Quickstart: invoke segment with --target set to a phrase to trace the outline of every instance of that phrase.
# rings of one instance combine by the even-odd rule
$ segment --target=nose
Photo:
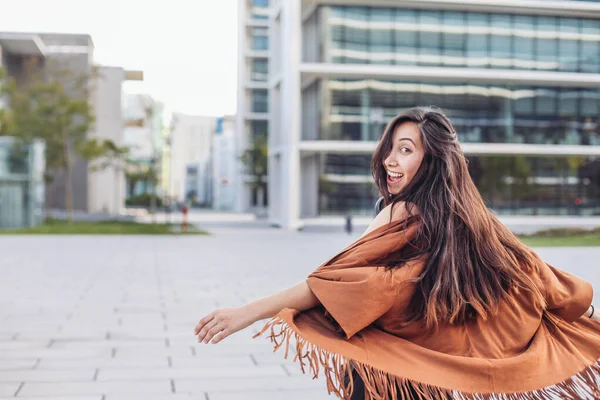
[[[394,167],[398,165],[398,163],[396,159],[391,154],[389,155],[388,155],[384,162],[385,165],[387,166]]]

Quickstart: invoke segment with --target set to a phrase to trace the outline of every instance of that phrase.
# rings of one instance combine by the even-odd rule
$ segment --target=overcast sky
[[[145,83],[127,83],[124,88],[128,92],[144,92],[165,103],[167,110],[192,114],[216,116],[235,113],[236,106],[237,56],[237,0],[0,0],[0,31],[31,32],[90,33],[95,46],[94,59],[97,64],[143,70],[145,74]]]

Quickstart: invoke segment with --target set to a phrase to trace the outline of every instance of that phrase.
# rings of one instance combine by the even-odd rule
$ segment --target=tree
[[[69,221],[72,220],[73,199],[71,179],[74,157],[78,156],[87,161],[104,160],[105,165],[108,159],[122,158],[124,150],[108,140],[100,142],[95,139],[88,139],[87,135],[93,125],[94,119],[92,106],[89,102],[91,74],[74,75],[71,70],[58,67],[49,60],[43,65],[36,57],[24,61],[23,67],[26,78],[18,83],[12,78],[8,79],[3,89],[11,108],[3,113],[7,128],[4,133],[15,137],[26,143],[36,139],[42,139],[45,143],[45,152],[46,166],[45,181],[48,186],[59,173],[63,173],[65,181],[64,201]]]
[[[242,163],[244,164],[249,175],[253,176],[253,179],[250,185],[253,190],[266,192],[266,184],[265,179],[268,173],[268,154],[267,135],[257,135],[253,140],[250,147],[243,152],[241,158]]]
[[[135,187],[138,182],[147,182],[151,185],[156,185],[158,182],[158,176],[155,169],[150,168],[146,168],[142,169],[138,167],[136,168],[132,166],[126,173],[126,176],[129,187],[129,193],[133,194]]]
[[[7,136],[10,129],[9,120],[9,115],[7,109],[3,108],[1,103],[0,106],[0,136]],[[5,78],[5,73],[4,69],[0,67],[0,100],[5,96],[7,88],[3,84]]]

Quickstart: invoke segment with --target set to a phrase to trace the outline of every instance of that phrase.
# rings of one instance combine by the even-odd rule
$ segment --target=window
[[[257,7],[268,7],[269,5],[269,0],[252,0],[252,6]]]
[[[259,113],[264,113],[268,112],[268,91],[262,89],[252,90],[252,112]]]
[[[251,32],[252,38],[252,49],[261,51],[264,50],[268,50],[269,46],[268,36],[268,32],[267,28],[253,28]]]
[[[268,60],[266,59],[259,58],[253,60],[252,64],[252,68],[251,79],[254,81],[268,81]]]
[[[253,120],[252,122],[251,120],[251,136],[254,137],[267,136],[268,134],[268,121],[257,120]]]
[[[337,63],[417,65],[432,66],[444,65],[459,67],[490,68],[580,72],[600,72],[600,20],[475,12],[419,10],[399,7],[366,7],[322,6],[330,9],[330,18],[325,21],[330,32],[323,37],[331,41],[322,47],[331,54],[323,54],[323,59]]]

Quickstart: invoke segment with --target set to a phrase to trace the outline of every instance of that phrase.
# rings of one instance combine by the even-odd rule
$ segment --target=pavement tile
[[[287,375],[284,369],[279,366],[256,366],[251,368],[245,367],[216,367],[194,368],[148,368],[126,369],[114,369],[100,368],[97,381],[118,381],[127,380],[132,381],[139,380],[172,379],[192,379],[215,378],[229,378],[234,379],[240,377],[272,377],[276,379]]]
[[[12,398],[15,394],[20,386],[20,383],[0,383],[0,398],[4,397],[8,398]]]
[[[173,392],[169,381],[148,381],[146,382],[87,382],[75,383],[71,382],[51,383],[26,383],[19,393],[19,397],[46,396],[82,396],[110,394],[165,394]]]
[[[88,381],[92,381],[96,372],[95,369],[79,369],[75,370],[26,370],[4,371],[0,371],[0,382],[67,382]]]
[[[146,357],[142,358],[136,357],[122,357],[118,359],[114,358],[93,358],[71,359],[41,359],[36,369],[43,370],[55,370],[79,368],[142,368],[165,367],[169,367],[169,357],[161,356],[156,357]]]
[[[122,395],[117,394],[105,396],[105,400],[193,400],[206,400],[204,393],[189,394],[173,393],[170,394],[158,395],[138,395],[134,394]]]
[[[320,390],[317,389],[313,390],[301,390],[291,391],[287,390],[283,391],[245,391],[241,393],[229,392],[208,392],[208,400],[279,400],[283,399],[288,400],[328,400],[337,399],[336,395],[328,395],[325,389]]]
[[[97,395],[93,396],[77,396],[73,397],[73,396],[64,397],[64,396],[57,397],[51,396],[53,397],[24,397],[18,396],[17,399],[26,400],[102,400],[103,396],[101,395]],[[13,399],[15,399],[14,396]]]
[[[0,371],[23,370],[32,369],[36,365],[37,359],[20,359],[6,360],[0,359]]]
[[[171,363],[174,368],[191,367],[193,368],[211,366],[211,367],[230,366],[242,366],[251,367],[257,364],[252,360],[251,355],[228,355],[222,356],[216,355],[212,356],[204,355],[206,356],[186,357],[176,357],[178,356],[171,357]]]
[[[199,345],[192,331],[198,320],[218,307],[241,305],[293,285],[304,278],[324,261],[356,239],[360,233],[288,232],[262,228],[220,229],[209,237],[4,237],[0,242],[2,278],[0,282],[0,398],[12,398],[19,388],[18,398],[40,400],[175,400],[183,399],[212,400],[329,399],[324,379],[315,380],[301,373],[298,363],[283,358],[283,350],[273,353],[272,343],[263,337],[252,338],[266,323],[262,320],[216,345]],[[547,262],[600,286],[600,271],[593,263],[600,258],[600,248],[581,248],[575,249],[545,248],[536,250]],[[231,248],[231,243],[236,243],[236,251],[222,251]]]
[[[314,380],[307,375],[302,376],[287,376],[283,378],[263,377],[240,377],[233,380],[229,378],[191,379],[175,379],[175,393],[221,392],[222,391],[233,391],[242,392],[255,390],[262,391],[272,391],[298,389],[302,390],[311,389],[319,389],[326,390],[326,384],[324,380]]]

